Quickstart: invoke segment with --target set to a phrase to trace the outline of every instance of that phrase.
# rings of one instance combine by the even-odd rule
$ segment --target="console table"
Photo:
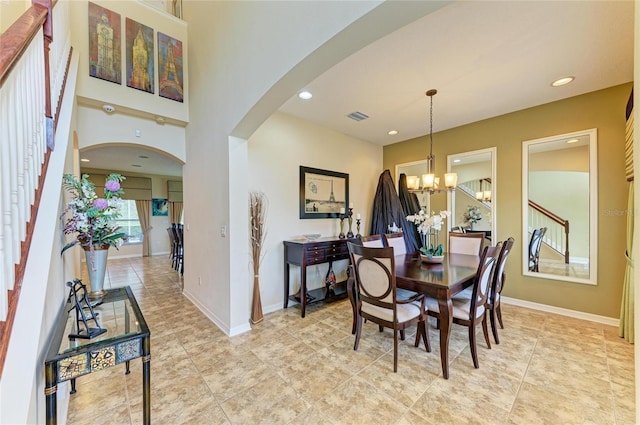
[[[346,281],[336,282],[336,288],[332,291],[327,287],[307,291],[306,272],[307,266],[325,263],[329,263],[328,275],[332,269],[332,261],[349,259],[347,241],[356,241],[356,239],[340,239],[332,237],[324,237],[312,241],[304,240],[294,240],[284,241],[284,308],[288,307],[289,300],[300,302],[301,308],[301,316],[305,318],[306,306],[309,302],[330,301],[336,299],[341,299],[347,296],[346,287]],[[289,295],[290,275],[289,277],[290,265],[300,266],[300,293],[295,295]]]
[[[126,363],[126,374],[129,374],[129,360],[142,357],[143,389],[143,424],[150,425],[150,332],[139,307],[130,288],[127,286],[109,290],[102,300],[93,307],[101,327],[106,329],[105,333],[90,339],[68,337],[73,334],[76,326],[76,320],[70,296],[54,330],[54,335],[45,360],[45,386],[44,390],[46,401],[46,425],[53,425],[57,423],[56,393],[58,383],[71,380],[72,388],[71,394],[75,392],[75,378],[119,364]],[[92,408],[100,409],[100,403],[96,403]],[[96,400],[100,399],[100,394],[96,394]]]

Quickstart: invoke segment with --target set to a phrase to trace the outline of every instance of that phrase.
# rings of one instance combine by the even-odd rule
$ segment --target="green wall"
[[[445,173],[447,155],[497,146],[497,236],[500,241],[512,236],[517,240],[506,266],[507,280],[503,296],[609,317],[619,318],[625,263],[625,238],[628,184],[625,179],[624,161],[625,108],[633,83],[621,85],[477,122],[434,134],[434,154],[436,158],[436,175]],[[522,235],[522,141],[597,128],[598,148],[598,275],[597,286],[522,276],[522,239],[527,237]],[[383,147],[383,167],[394,172],[396,164],[424,159],[428,151],[428,137],[421,137]],[[437,194],[432,197],[432,210],[446,209],[446,194]]]

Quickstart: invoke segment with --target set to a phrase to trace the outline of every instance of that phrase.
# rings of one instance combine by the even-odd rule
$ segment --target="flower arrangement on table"
[[[104,197],[98,197],[94,183],[89,180],[89,175],[83,174],[79,181],[71,174],[64,174],[62,186],[72,195],[63,214],[68,214],[63,231],[65,235],[72,234],[76,235],[74,240],[66,244],[62,250],[63,253],[68,249],[78,244],[91,250],[106,245],[118,248],[126,240],[126,234],[119,231],[120,227],[115,222],[120,216],[120,210],[121,196],[124,192],[120,184],[126,178],[120,174],[112,173],[107,176],[105,183]]]
[[[470,206],[469,204],[467,211],[463,215],[464,220],[470,224],[472,225],[478,222],[482,219],[482,214],[480,208],[476,206]]]
[[[416,214],[407,216],[407,221],[414,223],[418,232],[421,236],[422,241],[422,245],[419,249],[420,253],[430,258],[434,256],[443,256],[444,246],[439,242],[439,233],[445,220],[450,216],[451,212],[444,210],[437,214],[433,211],[430,215],[421,210]]]

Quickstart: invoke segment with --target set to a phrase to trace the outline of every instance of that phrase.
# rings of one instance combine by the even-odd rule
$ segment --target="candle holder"
[[[359,218],[356,219],[356,224],[357,232],[356,237],[359,238],[361,237],[360,230],[361,219]]]
[[[340,215],[339,217],[340,223],[340,232],[339,237],[340,239],[344,239],[345,238],[344,227],[344,219],[345,219],[344,215]]]
[[[352,230],[353,218],[353,209],[354,208],[350,207],[348,209],[348,216],[349,228],[348,232],[346,236],[348,238],[353,238],[354,236],[354,234]]]

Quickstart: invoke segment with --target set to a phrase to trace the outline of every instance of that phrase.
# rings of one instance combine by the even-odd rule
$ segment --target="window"
[[[128,235],[125,244],[131,244],[142,243],[143,239],[143,236],[138,216],[135,200],[122,200],[120,211],[121,211],[121,217],[117,220],[117,224],[121,227],[121,231]]]

